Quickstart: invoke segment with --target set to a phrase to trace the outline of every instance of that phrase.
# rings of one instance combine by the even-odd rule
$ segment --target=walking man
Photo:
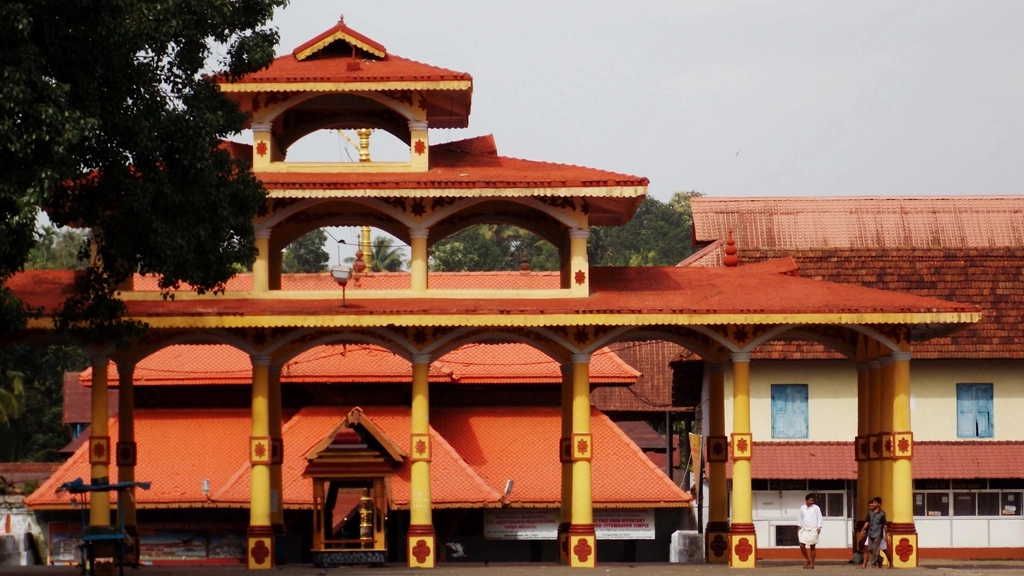
[[[815,503],[814,494],[806,494],[805,503],[799,510],[799,527],[798,536],[801,552],[805,560],[804,569],[814,569],[814,564],[816,552],[816,546],[819,540],[820,533],[823,523],[823,517],[820,509]]]
[[[882,501],[878,496],[869,501],[869,510],[865,524],[865,529],[867,537],[867,549],[865,554],[862,568],[866,568],[870,564],[874,567],[880,566],[880,552],[887,550],[886,542],[889,528],[885,512],[881,508]],[[886,551],[889,561],[889,568],[893,567],[891,557]]]

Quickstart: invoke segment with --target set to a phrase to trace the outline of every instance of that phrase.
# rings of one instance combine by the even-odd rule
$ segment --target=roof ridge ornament
[[[731,226],[728,230],[728,237],[726,241],[725,254],[723,261],[724,266],[729,267],[736,267],[739,263],[739,258],[737,255],[738,250],[736,246],[736,242],[733,236],[734,231]]]

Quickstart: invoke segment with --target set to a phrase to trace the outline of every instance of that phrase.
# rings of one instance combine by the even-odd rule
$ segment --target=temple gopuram
[[[857,442],[878,447],[878,457],[858,469],[860,486],[873,477],[892,485],[892,502],[887,505],[900,568],[918,565],[912,496],[914,442],[909,399],[913,345],[952,332],[980,319],[978,307],[930,298],[801,278],[791,258],[743,264],[730,237],[721,267],[591,268],[586,251],[590,226],[617,226],[629,221],[647,192],[647,178],[582,167],[502,157],[490,135],[432,145],[431,129],[464,129],[469,123],[473,84],[471,75],[398,57],[341,21],[256,73],[219,86],[250,117],[252,145],[228,144],[233,153],[247,156],[269,195],[254,224],[258,253],[250,274],[238,276],[224,293],[199,295],[184,289],[165,299],[151,278],[139,278],[121,292],[130,319],[149,325],[147,333],[123,350],[108,342],[89,342],[92,409],[89,437],[71,465],[94,484],[148,480],[158,495],[163,477],[141,478],[149,457],[183,469],[211,458],[197,455],[210,445],[237,466],[190,485],[189,506],[203,507],[200,498],[228,502],[248,511],[242,544],[249,569],[273,569],[289,506],[308,509],[315,563],[406,561],[409,567],[433,568],[451,539],[434,516],[455,498],[466,510],[537,508],[549,499],[543,489],[531,497],[508,467],[487,465],[495,452],[540,449],[544,458],[521,465],[558,495],[547,506],[557,508],[557,560],[571,567],[594,567],[603,547],[595,511],[606,504],[635,508],[685,506],[690,497],[652,467],[645,501],[630,500],[606,487],[632,482],[604,462],[610,454],[641,454],[589,403],[598,353],[616,342],[664,340],[697,353],[708,364],[710,505],[705,534],[707,560],[744,568],[756,567],[758,545],[752,517],[750,395],[750,353],[763,343],[790,340],[819,342],[856,363],[889,357],[891,365],[874,388],[865,373],[857,402],[867,404],[870,390],[880,390],[884,423]],[[195,345],[231,347],[246,363],[245,407],[223,407],[168,426],[167,439],[153,432],[175,417],[172,409],[136,407],[136,369],[165,349]],[[553,406],[504,405],[483,392],[465,406],[436,406],[431,365],[467,345],[526,345],[560,366]],[[465,276],[430,273],[430,249],[438,241],[477,223],[504,223],[530,231],[556,247],[561,266],[548,282],[469,282]],[[371,226],[411,246],[409,272],[353,289],[353,269],[340,265],[313,280],[282,273],[282,250],[312,230],[335,226]],[[366,378],[348,400],[333,398],[329,386],[306,387],[302,402],[289,403],[289,366],[312,351],[333,353],[366,345],[400,358],[411,368],[394,405],[373,405],[375,381]],[[402,161],[289,162],[288,149],[316,130],[371,130],[390,133],[409,149]],[[31,271],[14,276],[8,284],[25,303],[51,313],[72,289],[75,272]],[[111,526],[113,504],[120,506],[129,536],[137,536],[144,493],[113,503],[108,492],[96,491],[88,500],[88,526]],[[47,315],[29,323],[26,341],[46,339],[54,324]],[[724,376],[732,372],[732,434],[725,436]],[[108,392],[116,372],[118,417],[109,420]],[[34,504],[45,506],[50,496],[41,492]],[[724,471],[731,460],[731,488]]]

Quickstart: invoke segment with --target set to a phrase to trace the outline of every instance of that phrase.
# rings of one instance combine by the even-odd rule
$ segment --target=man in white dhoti
[[[799,514],[799,527],[798,536],[801,552],[805,560],[804,569],[814,569],[814,564],[816,552],[815,548],[818,542],[823,522],[823,517],[820,509],[815,503],[814,494],[808,494],[805,498],[805,504],[800,507]]]

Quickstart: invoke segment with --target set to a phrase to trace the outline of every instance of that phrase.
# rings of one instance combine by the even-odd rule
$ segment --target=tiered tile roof
[[[1018,303],[1024,300],[1024,196],[986,197],[869,198],[696,198],[692,200],[695,242],[710,243],[681,266],[720,266],[724,239],[733,227],[741,265],[789,256],[795,261],[801,277],[863,286],[973,304],[984,310],[981,321],[953,335],[914,346],[915,358],[1024,358],[1024,313]],[[757,349],[755,358],[831,358],[839,356],[816,344],[770,344]]]
[[[436,507],[555,506],[560,499],[558,452],[561,413],[559,408],[436,409],[432,415],[432,499]],[[136,411],[135,430],[138,453],[137,479],[152,481],[151,490],[137,492],[139,508],[246,507],[250,499],[247,444],[251,423],[249,410],[216,409],[140,410]],[[692,498],[669,481],[609,419],[595,410],[592,415],[593,438],[598,449],[594,455],[594,500],[598,507],[662,507],[685,506]],[[286,508],[311,508],[312,498],[311,482],[301,476],[306,466],[305,454],[338,426],[351,409],[347,407],[310,406],[301,410],[284,423],[283,502]],[[84,444],[25,502],[35,509],[67,509],[72,506],[67,495],[54,492],[61,483],[90,476],[87,448]],[[372,407],[363,409],[365,416],[405,453],[409,453],[411,423],[408,407]],[[391,480],[391,497],[394,508],[408,508],[411,462],[406,459]],[[112,444],[118,441],[117,417],[108,421]],[[505,498],[501,493],[507,479],[514,479],[513,492]],[[203,478],[210,480],[210,495],[202,494]],[[111,466],[111,481],[117,481],[117,467]]]

